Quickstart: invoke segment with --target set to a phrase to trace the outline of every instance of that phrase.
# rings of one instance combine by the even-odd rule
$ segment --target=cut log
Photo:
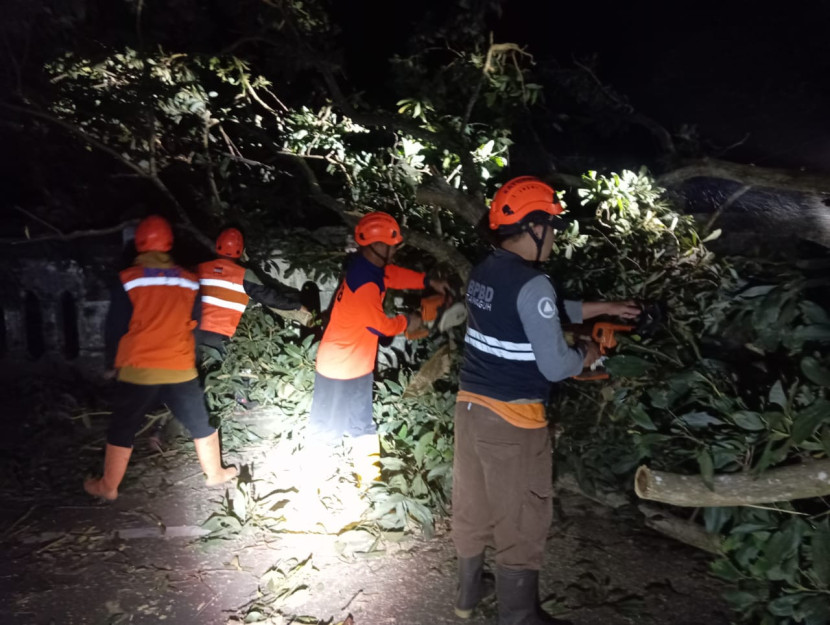
[[[644,466],[639,467],[635,476],[635,492],[640,498],[685,507],[704,507],[735,506],[785,501],[826,496],[830,495],[830,458],[769,470],[757,477],[748,473],[725,474],[714,477],[714,490],[709,490],[699,475],[684,475],[652,470]]]
[[[558,475],[554,484],[555,488],[563,490],[580,495],[586,498],[613,509],[617,509],[622,507],[631,503],[627,497],[623,494],[615,492],[601,492],[589,493],[583,490],[573,474],[567,473],[566,474]]]
[[[645,504],[641,504],[638,508],[644,514],[646,526],[669,537],[699,549],[715,554],[722,554],[721,537],[706,531],[704,527],[688,520],[682,519],[656,507]]]

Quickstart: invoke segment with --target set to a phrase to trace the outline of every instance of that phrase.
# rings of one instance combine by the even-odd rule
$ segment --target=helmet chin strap
[[[392,250],[391,246],[387,246],[387,252],[386,257],[378,253],[373,246],[373,244],[369,244],[368,248],[375,256],[383,262],[383,266],[388,265],[391,260]]]
[[[533,263],[537,265],[541,262],[541,258],[547,225],[543,225],[542,237],[538,237],[533,230],[533,226],[539,224],[527,223],[524,229],[532,238],[536,246],[536,258]]]

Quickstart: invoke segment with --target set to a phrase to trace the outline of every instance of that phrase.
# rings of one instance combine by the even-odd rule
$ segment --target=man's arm
[[[402,290],[419,290],[428,287],[427,277],[425,273],[415,271],[394,265],[387,265],[384,269],[384,282],[387,288]]]
[[[120,282],[112,287],[110,294],[110,305],[106,315],[104,332],[105,354],[105,365],[107,369],[113,369],[120,339],[127,333],[133,310],[132,303]]]
[[[409,320],[406,315],[399,315],[391,318],[387,316],[383,308],[382,300],[378,286],[374,283],[366,283],[358,288],[351,297],[350,308],[359,315],[360,323],[370,332],[378,336],[394,336],[405,331]]]
[[[297,310],[301,309],[300,296],[299,292],[286,290],[284,291],[279,291],[271,287],[264,285],[257,275],[251,269],[247,269],[243,281],[243,286],[246,293],[257,302],[265,306],[281,310]]]
[[[564,337],[556,304],[556,295],[553,287],[548,278],[540,275],[526,283],[520,291],[517,302],[519,315],[526,334],[531,344],[539,371],[551,382],[559,381],[578,374],[582,371],[585,354],[582,349],[569,347]]]
[[[611,315],[631,320],[637,318],[642,311],[632,299],[624,301],[582,302],[582,315],[583,319],[589,319],[603,315]]]

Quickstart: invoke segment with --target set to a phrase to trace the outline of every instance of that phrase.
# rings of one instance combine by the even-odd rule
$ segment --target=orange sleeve
[[[371,332],[377,335],[394,336],[403,332],[406,328],[408,320],[406,316],[400,315],[391,318],[387,316],[383,308],[383,302],[377,285],[373,283],[368,283],[363,285],[354,292],[352,310],[358,311],[362,318],[360,323]]]
[[[384,275],[384,282],[388,288],[406,290],[408,289],[415,290],[425,289],[426,274],[407,269],[394,265],[386,265]]]

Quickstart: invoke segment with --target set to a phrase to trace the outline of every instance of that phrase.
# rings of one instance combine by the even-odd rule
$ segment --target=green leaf
[[[745,290],[738,294],[738,297],[746,299],[758,297],[767,294],[775,288],[775,285],[761,285],[752,287]]]
[[[639,357],[627,355],[620,355],[609,358],[604,365],[612,376],[627,377],[642,377],[655,367],[655,363],[649,361]]]
[[[778,379],[769,391],[768,399],[769,403],[778,405],[783,408],[787,408],[787,400],[785,392],[784,394],[782,383]]]
[[[776,532],[774,532],[766,544],[764,550],[764,555],[771,564],[776,565],[793,556],[796,552],[801,542],[805,526],[805,523],[800,520],[794,520],[786,521],[782,527]]]
[[[828,625],[830,622],[830,601],[825,594],[820,596],[813,596],[804,600],[800,606],[800,610],[804,618],[804,625]]]
[[[810,381],[821,386],[830,387],[830,371],[822,366],[819,360],[811,356],[807,356],[800,361],[801,370]]]
[[[804,599],[810,596],[806,593],[795,593],[797,594],[785,595],[777,598],[769,603],[767,606],[768,611],[776,616],[787,617],[793,616],[796,606]]]
[[[793,333],[794,338],[799,342],[804,342],[813,341],[825,343],[830,341],[830,324],[812,324],[814,325],[800,326],[795,329]]]
[[[729,416],[737,426],[745,430],[752,431],[757,431],[764,430],[766,426],[758,413],[751,411],[739,411]]]
[[[723,596],[730,605],[738,612],[744,612],[761,602],[761,598],[757,595],[746,591],[734,590],[728,590],[723,593]]]
[[[677,418],[691,428],[704,428],[710,425],[722,425],[724,422],[706,412],[700,411],[693,411],[680,416]]]
[[[708,489],[714,491],[714,465],[712,457],[708,450],[701,450],[697,458],[700,470],[701,477]]]
[[[799,306],[806,320],[815,324],[830,324],[830,316],[820,305],[808,300],[806,300],[801,302]]]
[[[394,457],[380,457],[380,463],[384,469],[392,471],[402,470],[406,467],[406,463],[402,459]]]
[[[825,420],[830,421],[830,400],[819,399],[810,406],[797,414],[794,419],[791,435],[791,441],[793,445],[797,445],[801,443],[811,436],[815,431]]]
[[[741,579],[742,575],[739,569],[727,558],[723,558],[712,563],[710,567],[712,573],[716,576],[728,582],[736,582]]]
[[[650,417],[646,412],[642,404],[638,403],[630,412],[630,416],[635,423],[644,429],[651,431],[657,430],[657,428]]]
[[[826,588],[830,588],[830,521],[826,517],[816,529],[812,539],[812,555],[813,569],[819,582]]]

